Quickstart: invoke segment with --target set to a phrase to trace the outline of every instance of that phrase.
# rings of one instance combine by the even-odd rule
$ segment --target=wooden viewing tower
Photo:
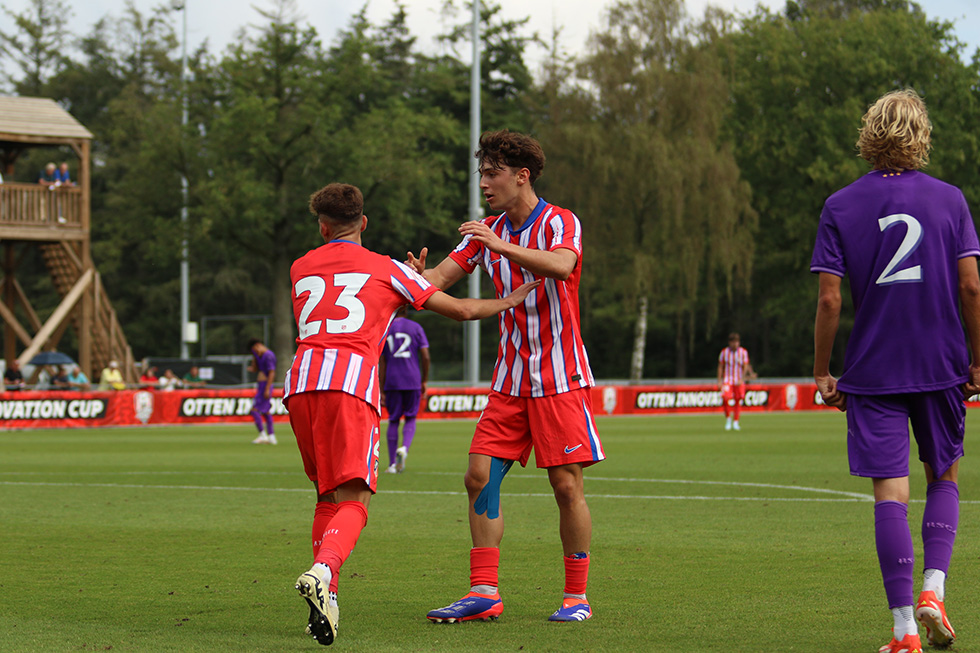
[[[56,349],[68,326],[73,326],[78,341],[78,364],[91,380],[112,360],[118,361],[127,384],[137,382],[133,355],[91,260],[90,223],[91,174],[90,143],[94,135],[50,98],[0,97],[0,170],[4,178],[0,188],[0,254],[3,278],[0,282],[0,316],[4,324],[4,358],[25,365],[41,350]],[[15,161],[27,149],[41,146],[70,146],[80,162],[74,172],[76,186],[55,188],[33,183],[11,182]],[[43,323],[17,279],[18,259],[30,247],[39,247],[54,286],[62,300]],[[19,306],[28,325],[22,324],[15,311]],[[18,355],[18,341],[23,348]]]

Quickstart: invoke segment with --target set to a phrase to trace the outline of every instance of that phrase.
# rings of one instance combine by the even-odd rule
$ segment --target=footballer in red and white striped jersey
[[[500,340],[492,384],[492,390],[512,396],[542,397],[594,386],[594,381],[580,329],[578,289],[581,275],[581,222],[572,212],[539,199],[530,216],[518,230],[514,230],[506,213],[486,218],[482,221],[501,239],[525,248],[552,251],[564,248],[574,251],[580,259],[567,280],[543,277],[543,282],[519,307],[499,314]],[[507,296],[514,288],[534,279],[534,275],[473,239],[467,235],[449,256],[469,275],[478,264],[489,275],[498,297]]]
[[[411,303],[418,310],[438,289],[407,265],[373,252],[354,242],[343,240],[333,240],[296,260],[290,270],[294,311],[298,328],[297,352],[285,379],[285,397],[298,393],[326,390],[342,391],[366,401],[380,414],[380,389],[377,382],[377,366],[388,328],[400,306]]]
[[[721,383],[728,385],[741,385],[745,383],[745,372],[746,366],[749,362],[749,355],[746,349],[738,346],[736,348],[726,347],[722,350],[719,356],[719,363],[722,370],[722,376]]]

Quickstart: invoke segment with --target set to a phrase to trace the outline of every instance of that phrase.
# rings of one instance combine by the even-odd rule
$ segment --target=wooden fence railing
[[[47,187],[36,184],[9,182],[0,184],[0,225],[25,226],[58,225],[56,226],[80,227],[82,222],[82,193],[79,187]]]

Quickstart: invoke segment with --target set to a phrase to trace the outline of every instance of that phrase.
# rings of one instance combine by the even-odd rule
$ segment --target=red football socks
[[[331,570],[334,576],[351,553],[363,528],[367,524],[368,513],[364,505],[356,501],[345,501],[337,504],[336,514],[329,522],[323,534],[321,546],[315,557],[315,563],[321,563],[327,565]]]
[[[498,587],[498,574],[500,555],[499,548],[495,547],[475,547],[470,549],[470,582],[471,586],[484,585]]]
[[[324,501],[316,504],[312,530],[312,544],[314,559],[318,553],[322,543],[323,535],[329,523],[337,513],[338,504]]]
[[[564,591],[566,595],[585,595],[587,586],[589,565],[590,557],[585,552],[563,557],[565,570],[565,584]]]
[[[321,547],[323,535],[329,523],[337,513],[338,506],[334,503],[328,502],[318,502],[316,506],[312,529],[312,543],[314,559],[315,559]],[[333,574],[328,590],[336,593],[338,589],[338,574]]]

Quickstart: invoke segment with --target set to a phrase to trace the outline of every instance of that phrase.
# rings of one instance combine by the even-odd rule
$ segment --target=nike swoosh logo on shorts
[[[566,446],[564,449],[564,453],[566,454],[570,454],[572,453],[582,446],[582,444],[580,444],[570,448],[570,447]]]

